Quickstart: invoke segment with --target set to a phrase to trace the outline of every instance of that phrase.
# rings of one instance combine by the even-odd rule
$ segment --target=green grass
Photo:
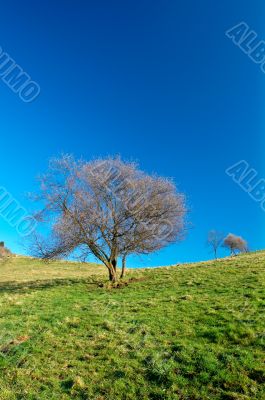
[[[97,286],[99,282],[105,279],[105,270],[98,266],[58,262],[47,265],[39,261],[23,258],[15,258],[0,266],[0,399],[57,400],[71,399],[112,400],[213,399],[236,400],[265,398],[264,353],[264,285],[265,253],[260,252],[212,262],[129,272],[129,285],[118,289]]]

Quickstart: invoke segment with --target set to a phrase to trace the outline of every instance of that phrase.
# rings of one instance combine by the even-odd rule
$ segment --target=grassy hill
[[[264,288],[265,252],[260,252],[217,261],[163,268],[131,271],[128,278],[129,285],[118,289],[102,288],[97,284],[105,278],[106,270],[99,266],[74,263],[58,262],[47,264],[28,258],[14,258],[0,265],[0,399],[58,400],[71,399],[110,400],[215,399],[236,400],[265,398],[264,378]]]
[[[103,277],[106,272],[106,268],[100,264],[92,263],[67,262],[63,261],[44,262],[41,260],[20,256],[16,256],[7,259],[0,263],[0,285],[4,283],[4,282],[18,284],[25,282],[45,283],[43,281],[52,281],[62,279],[75,279],[75,280],[88,278],[92,276],[98,276]]]

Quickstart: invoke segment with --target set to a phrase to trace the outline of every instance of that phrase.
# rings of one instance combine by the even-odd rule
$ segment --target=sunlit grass
[[[62,263],[43,264],[39,261],[27,259],[14,259],[9,263],[0,266],[2,273],[0,280],[0,327],[1,331],[0,374],[1,399],[59,400],[68,399],[112,400],[147,399],[159,400],[196,399],[264,399],[264,285],[265,253],[254,253],[232,259],[218,260],[213,262],[131,272],[129,284],[118,289],[102,288],[97,284],[106,278],[105,270],[99,266]]]

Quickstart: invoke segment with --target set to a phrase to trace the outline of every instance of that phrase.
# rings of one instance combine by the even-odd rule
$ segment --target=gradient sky
[[[265,248],[264,213],[254,201],[225,174],[225,169],[243,158],[265,178],[265,171],[262,154],[265,120],[263,115],[265,73],[225,36],[225,30],[244,20],[264,40],[264,1],[225,0],[221,2],[164,0],[102,1],[59,0],[58,1],[16,1],[2,3],[0,18],[0,46],[41,86],[41,94],[33,103],[25,104],[0,80],[1,132],[0,162],[1,184],[22,204],[30,210],[31,206],[24,194],[36,188],[36,175],[45,171],[49,157],[66,152],[89,159],[96,156],[120,154],[124,159],[136,159],[145,171],[173,177],[181,191],[186,192],[190,209],[189,219],[192,225],[184,242],[170,247],[155,255],[130,260],[129,265],[162,265],[180,262],[209,259],[211,255],[205,245],[207,233],[212,228],[245,236],[253,250]],[[22,252],[16,230],[0,219],[1,237],[13,251]]]

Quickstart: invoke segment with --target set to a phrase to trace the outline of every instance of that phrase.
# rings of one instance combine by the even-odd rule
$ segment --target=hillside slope
[[[0,399],[58,400],[74,399],[105,400],[220,399],[264,399],[264,285],[265,253],[261,252],[212,262],[130,272],[130,284],[119,289],[100,288],[97,282],[103,279],[101,266],[95,270],[99,274],[94,276],[90,265],[85,272],[86,265],[59,263],[48,266],[30,259],[15,259],[5,264],[0,264],[2,271],[0,281],[0,389]]]
[[[58,261],[53,261],[45,262],[39,259],[35,259],[30,257],[18,256],[14,256],[0,262],[0,285],[5,282],[21,283],[23,282],[52,280],[59,279],[81,279],[90,277],[96,275],[101,275],[107,272],[105,267],[99,264],[93,263],[86,263]]]

